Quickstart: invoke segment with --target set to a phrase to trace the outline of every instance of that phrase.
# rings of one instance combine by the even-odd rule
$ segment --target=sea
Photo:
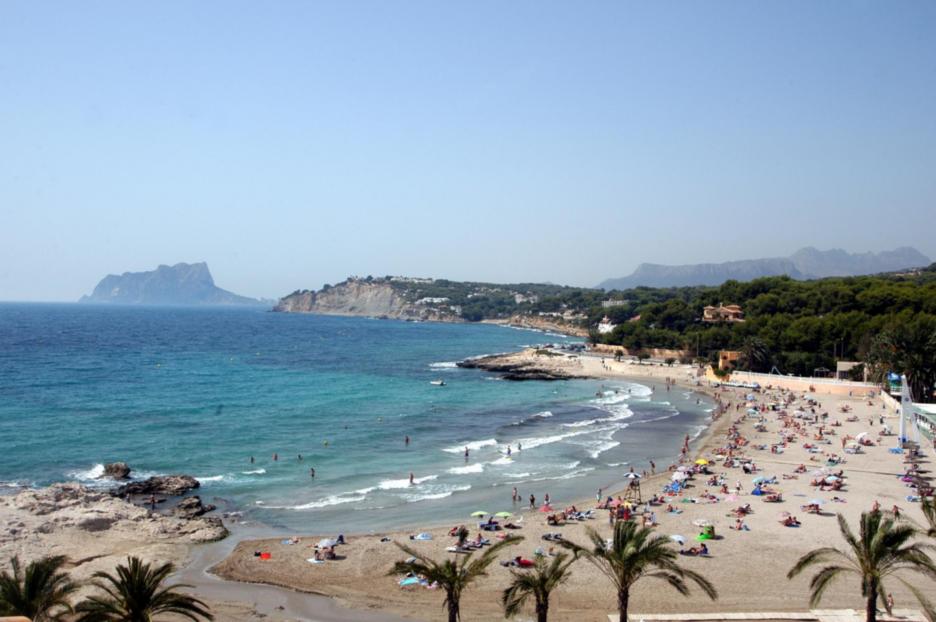
[[[580,341],[556,334],[484,324],[427,323],[270,312],[256,309],[0,303],[0,492],[70,480],[101,488],[114,485],[100,478],[104,462],[127,461],[137,479],[159,474],[191,474],[199,480],[202,500],[218,505],[229,519],[278,533],[366,532],[467,519],[471,512],[517,511],[511,492],[515,486],[527,506],[530,493],[540,501],[549,494],[555,506],[624,484],[627,471],[667,465],[678,455],[685,434],[699,435],[714,405],[705,396],[645,381],[506,381],[491,373],[456,367],[457,360],[542,344],[567,345]]]

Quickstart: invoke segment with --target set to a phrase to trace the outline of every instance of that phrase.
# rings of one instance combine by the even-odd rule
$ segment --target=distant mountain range
[[[177,305],[263,305],[271,302],[237,295],[216,286],[206,263],[202,262],[193,264],[179,263],[173,266],[161,265],[155,270],[144,272],[126,272],[120,275],[108,275],[100,281],[91,294],[81,298],[79,302],[90,303]]]
[[[801,280],[839,276],[855,276],[895,271],[927,266],[931,260],[912,247],[902,247],[892,251],[860,253],[853,254],[840,249],[823,251],[808,246],[788,257],[745,260],[716,263],[669,266],[658,264],[643,263],[629,276],[605,280],[598,287],[604,289],[626,289],[640,286],[657,287],[673,287],[703,285],[717,286],[731,279],[742,281],[768,276],[786,275]]]

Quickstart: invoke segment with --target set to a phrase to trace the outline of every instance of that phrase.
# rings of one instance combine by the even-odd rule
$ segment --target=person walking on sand
[[[598,503],[600,503],[602,499],[602,488],[598,487],[596,494],[596,499]]]

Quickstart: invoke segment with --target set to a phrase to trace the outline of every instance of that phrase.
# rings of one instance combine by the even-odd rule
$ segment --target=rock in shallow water
[[[100,478],[110,478],[116,480],[121,480],[128,479],[132,469],[124,462],[116,462],[112,463],[104,464],[104,473]]]
[[[192,490],[200,487],[200,483],[193,477],[186,475],[170,475],[168,476],[155,476],[139,482],[132,482],[120,487],[115,493],[117,496],[134,495],[149,495],[156,494],[174,496],[180,496]]]

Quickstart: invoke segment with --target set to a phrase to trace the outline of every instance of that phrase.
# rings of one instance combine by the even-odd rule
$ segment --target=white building
[[[608,316],[604,316],[602,320],[598,323],[597,329],[599,334],[607,334],[613,332],[617,325],[613,323]]]

